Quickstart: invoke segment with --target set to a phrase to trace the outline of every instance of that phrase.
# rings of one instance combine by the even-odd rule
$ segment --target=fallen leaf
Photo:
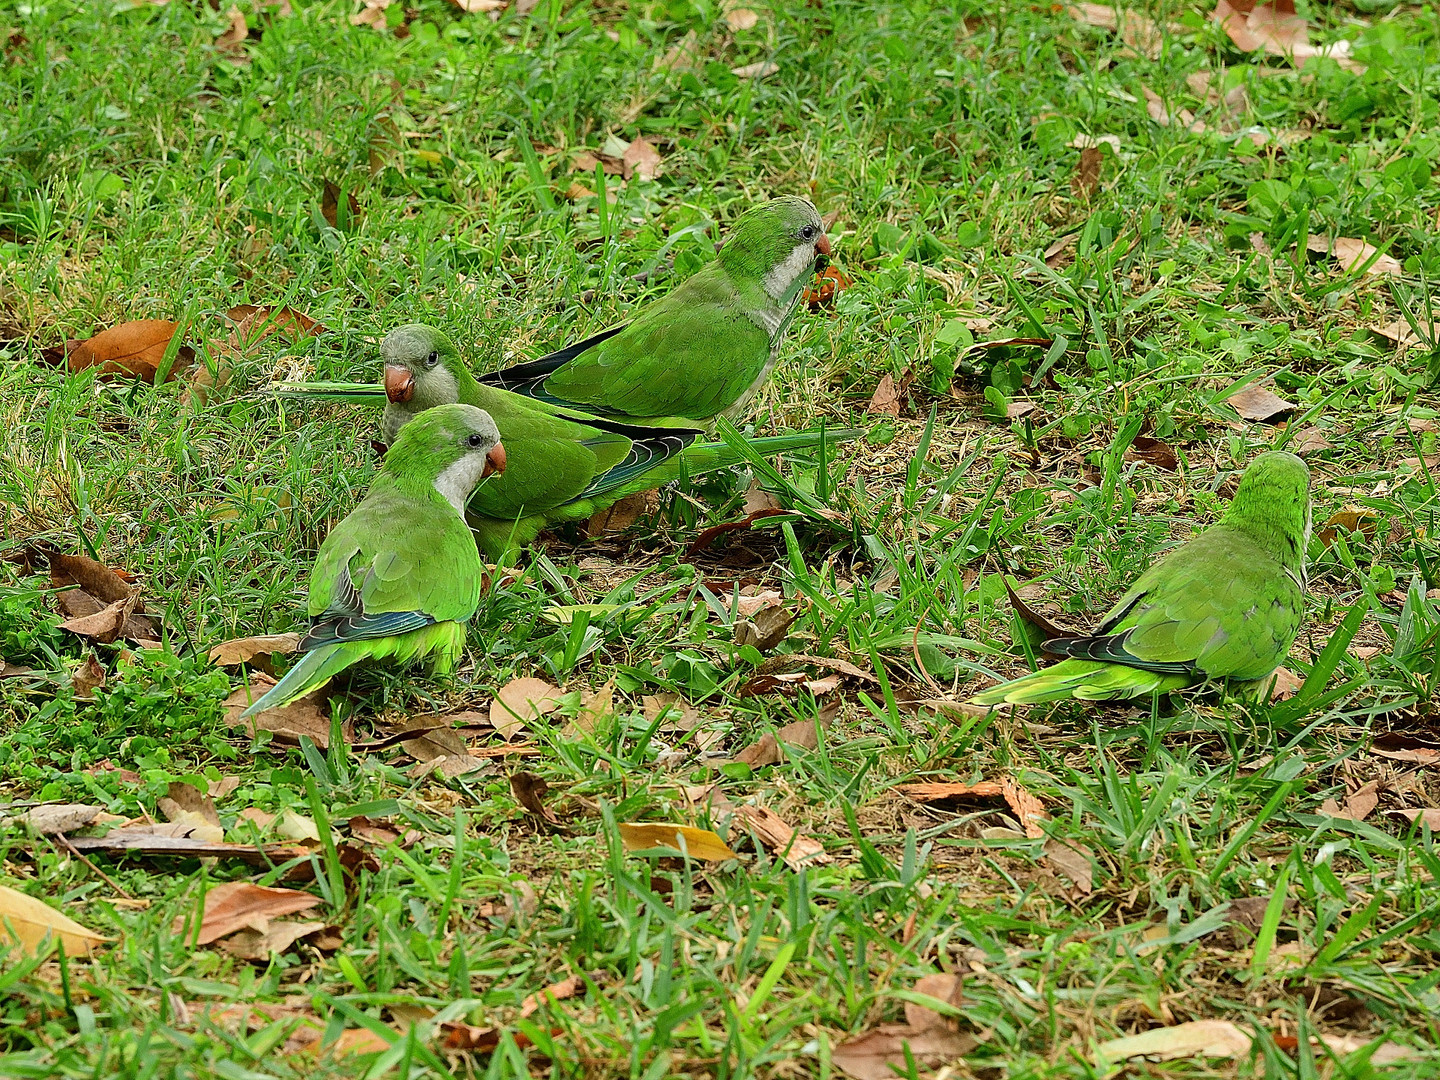
[[[591,538],[611,533],[623,532],[631,528],[638,521],[654,513],[659,507],[659,495],[654,489],[628,495],[591,516],[586,525],[586,535]]]
[[[1029,607],[1015,589],[1010,585],[1009,575],[1002,575],[1002,580],[1013,609],[1022,621],[1034,627],[1043,640],[1072,637],[1074,633],[1049,621],[1046,617]]]
[[[50,569],[51,583],[56,589],[78,584],[84,592],[104,604],[128,598],[133,590],[133,575],[124,575],[87,556],[74,556],[47,549],[41,549]]]
[[[558,825],[559,821],[555,814],[544,803],[548,788],[547,784],[542,778],[520,769],[510,775],[510,784],[512,793],[518,803],[528,812],[549,824]]]
[[[89,699],[94,697],[94,691],[104,687],[106,683],[106,671],[93,652],[87,652],[85,659],[71,675],[72,689],[76,698]]]
[[[509,741],[529,723],[552,712],[558,707],[562,693],[558,688],[541,679],[524,677],[514,679],[498,691],[490,709],[490,723],[503,738]]]
[[[901,395],[893,375],[887,372],[881,378],[866,409],[868,413],[890,416],[896,418],[900,416],[901,402]]]
[[[941,1025],[919,1030],[908,1024],[881,1024],[865,1033],[842,1043],[832,1049],[832,1065],[858,1080],[888,1080],[907,1075],[910,1059],[926,1071],[938,1069],[957,1060],[975,1048],[977,1040]]]
[[[1153,60],[1160,57],[1163,48],[1164,32],[1158,24],[1141,13],[1087,2],[1069,4],[1065,10],[1074,19],[1085,24],[1118,32],[1123,42],[1141,55]],[[1185,33],[1187,28],[1173,24],[1169,29],[1171,33]]]
[[[1169,1027],[1159,1028],[1101,1043],[1095,1050],[1096,1061],[1118,1062],[1136,1059],[1163,1061],[1196,1056],[1231,1058],[1249,1054],[1252,1039],[1231,1022],[1223,1020],[1200,1020]]]
[[[112,940],[90,930],[44,902],[9,887],[0,885],[0,943],[13,943],[24,956],[40,956],[47,941],[61,943],[67,957],[90,956],[96,946]]]
[[[972,783],[954,782],[919,782],[899,785],[896,790],[915,801],[928,804],[989,799],[1003,799],[1020,823],[1027,837],[1037,839],[1045,835],[1038,822],[1049,817],[1039,799],[1012,778],[1006,777],[998,781],[981,781]]]
[[[662,694],[642,696],[643,714],[648,725],[665,718],[656,730],[663,732],[689,732],[695,730],[700,724],[702,719],[698,711],[679,694],[671,692]]]
[[[307,910],[322,903],[319,897],[295,890],[262,886],[246,881],[234,881],[212,886],[205,895],[204,909],[198,931],[190,930],[197,945],[209,944],[241,929],[250,928],[262,931],[268,927],[269,920]],[[178,916],[172,931],[178,935],[185,932],[186,917]]]
[[[248,29],[244,13],[236,6],[232,5],[225,15],[229,23],[226,30],[215,39],[215,47],[222,52],[242,53],[241,46],[248,36]]]
[[[539,991],[528,995],[521,1003],[519,1015],[522,1020],[532,1015],[544,1005],[553,1005],[559,1001],[571,998],[582,992],[586,984],[584,976],[574,975],[547,986]]]
[[[507,6],[508,0],[452,0],[456,7],[467,13],[474,14],[494,12],[502,10]]]
[[[68,619],[58,627],[101,644],[110,644],[120,637],[128,618],[132,615],[136,605],[136,597],[118,600],[92,613]]]
[[[273,955],[284,953],[298,941],[318,934],[327,929],[327,923],[323,921],[299,922],[278,920],[270,922],[265,930],[246,929],[239,931],[219,942],[219,947],[237,958],[265,962]]]
[[[129,826],[112,829],[103,837],[70,837],[70,845],[79,851],[106,851],[201,858],[206,857],[233,857],[252,862],[271,864],[289,859],[306,857],[311,853],[303,847],[276,844],[268,845],[254,845],[207,841],[189,835],[190,826],[172,823]]]
[[[168,784],[167,795],[157,800],[157,808],[169,822],[189,826],[188,835],[210,842],[221,842],[224,838],[224,831],[220,824],[218,813],[210,796],[187,783],[176,781]]]
[[[1227,394],[1223,402],[1233,408],[1242,419],[1254,422],[1268,422],[1285,413],[1295,410],[1298,406],[1280,397],[1266,387],[1255,382],[1251,382],[1233,393]]]
[[[1260,4],[1247,8],[1243,0],[1236,0],[1235,4],[1219,0],[1210,18],[1219,23],[1236,46],[1243,52],[1263,51],[1268,54],[1285,57],[1298,67],[1303,66],[1306,60],[1328,56],[1353,72],[1363,73],[1364,67],[1349,58],[1350,42],[1341,41],[1329,46],[1314,46],[1309,43],[1307,26],[1304,18],[1295,13],[1293,0],[1278,0],[1273,4]]]
[[[1126,460],[1143,462],[1172,473],[1178,469],[1178,455],[1170,445],[1161,440],[1145,436],[1136,436],[1124,455]]]
[[[675,824],[646,822],[646,823],[617,823],[617,828],[626,851],[640,851],[663,847],[669,847],[688,852],[689,857],[704,861],[722,861],[738,857],[718,835],[710,830]]]
[[[1079,237],[1079,232],[1073,232],[1062,236],[1048,246],[1043,253],[1042,259],[1049,268],[1059,268],[1064,261],[1064,256],[1073,249]]]
[[[274,830],[281,838],[312,845],[318,845],[321,841],[318,826],[312,818],[286,807],[274,822]]]
[[[18,814],[0,813],[0,825],[17,824],[28,828],[41,835],[65,834],[91,825],[104,811],[104,807],[88,804],[41,804]]]
[[[734,759],[755,769],[778,763],[784,759],[779,748],[780,744],[792,745],[807,750],[818,749],[819,739],[816,721],[804,720],[783,726],[772,733],[768,732],[757,741],[739,752]],[[828,728],[828,721],[821,721],[819,726]]]
[[[1316,532],[1316,536],[1324,546],[1331,546],[1339,536],[1349,537],[1357,533],[1366,539],[1373,539],[1378,529],[1378,517],[1373,511],[1352,507],[1337,511],[1330,516]]]
[[[1081,150],[1076,169],[1072,177],[1072,188],[1083,198],[1088,199],[1092,197],[1099,186],[1104,155],[1102,151],[1095,147],[1087,147]],[[1051,253],[1047,249],[1046,258],[1047,264]],[[1076,234],[1071,234],[1071,243]]]
[[[1433,831],[1440,832],[1440,809],[1432,808],[1417,809],[1413,808],[1400,808],[1389,812],[1404,817],[1413,823],[1419,820]]]
[[[1288,700],[1296,694],[1303,684],[1303,680],[1288,668],[1280,667],[1275,670],[1270,677],[1271,681],[1270,699],[1272,702]]]
[[[155,381],[167,350],[179,326],[170,320],[138,320],[120,324],[75,345],[66,358],[68,369],[75,372],[99,366],[101,376],[125,376],[151,383]],[[166,381],[175,377],[194,361],[194,351],[189,347],[181,344],[165,377]]]
[[[749,617],[737,619],[734,625],[733,637],[736,644],[743,646],[749,645],[761,652],[767,652],[775,648],[785,640],[789,629],[799,616],[799,612],[778,606],[769,606],[759,610]]]
[[[1201,121],[1196,120],[1189,110],[1183,108],[1173,115],[1170,114],[1162,98],[1143,84],[1141,88],[1146,101],[1147,112],[1151,119],[1160,126],[1167,127],[1174,124],[1194,133],[1203,133],[1207,126]]]
[[[403,740],[399,745],[406,753],[420,762],[429,763],[444,757],[456,757],[469,755],[468,742],[460,732],[448,726],[427,728],[415,737]]]
[[[327,179],[322,181],[321,213],[323,218],[331,227],[343,232],[349,232],[361,219],[361,207],[353,191],[341,189],[339,185]],[[341,201],[342,193],[345,197],[343,207]]]
[[[829,265],[819,273],[817,282],[805,288],[801,298],[811,311],[818,311],[824,307],[832,306],[838,293],[850,287],[854,282],[834,265]]]
[[[729,7],[724,14],[724,18],[733,30],[744,31],[752,29],[758,24],[759,14],[750,8],[740,7]]]
[[[265,693],[275,685],[275,681],[261,672],[251,672],[248,683],[237,686],[222,704],[230,727],[240,726],[248,730],[253,739],[261,731],[269,731],[279,739],[297,744],[302,736],[310,738],[320,750],[328,749],[331,727],[328,716],[321,711],[324,689],[317,691],[283,707],[269,708],[243,720],[239,716],[252,701]]]
[[[691,29],[661,57],[657,58],[653,66],[655,70],[667,70],[678,73],[693,70],[700,66],[702,53],[697,32]]]
[[[1307,425],[1292,437],[1288,448],[1297,455],[1302,455],[1324,451],[1332,448],[1332,444],[1327,440],[1319,428],[1313,425]]]
[[[912,988],[916,993],[923,994],[957,1008],[963,1004],[962,981],[960,975],[948,973],[933,973],[921,977]],[[953,1019],[919,1003],[907,1000],[904,1007],[906,1021],[913,1029],[922,1030],[948,1024],[953,1025]]]
[[[287,633],[276,635],[262,635],[228,640],[212,648],[209,654],[211,662],[219,666],[233,666],[248,663],[258,656],[277,654],[287,655],[295,652],[302,638],[300,633]]]
[[[762,79],[781,70],[779,64],[770,60],[765,60],[732,68],[731,73],[741,79]]]
[[[1355,790],[1348,793],[1343,808],[1332,798],[1324,800],[1320,808],[1321,812],[1330,816],[1355,821],[1364,821],[1379,805],[1380,780],[1372,780]]]
[[[624,169],[623,177],[628,180],[633,175],[638,175],[641,179],[648,180],[654,179],[658,175],[662,162],[661,155],[654,145],[641,136],[629,143],[621,158]]]
[[[1092,854],[1084,845],[1071,841],[1065,841],[1051,837],[1043,847],[1044,862],[1070,879],[1077,894],[1081,897],[1088,896],[1093,890],[1093,875]]]
[[[801,834],[774,812],[762,806],[743,805],[736,809],[736,814],[750,825],[767,848],[780,855],[791,869],[799,870],[806,866],[829,863],[834,860],[819,841]]]
[[[1355,271],[1377,254],[1378,249],[1362,240],[1346,237],[1329,238],[1312,234],[1307,241],[1307,250],[1334,257],[1346,272]],[[1403,265],[1390,255],[1379,255],[1364,271],[1369,274],[1399,275],[1403,273]]]
[[[278,332],[283,333],[293,343],[328,332],[327,327],[299,310],[288,306],[277,308],[247,304],[242,304],[229,308],[225,317],[235,324],[238,338],[248,345]]]

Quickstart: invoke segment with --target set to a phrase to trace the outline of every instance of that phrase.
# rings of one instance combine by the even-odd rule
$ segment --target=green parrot
[[[299,645],[300,658],[275,685],[247,708],[242,717],[287,704],[325,685],[335,674],[361,660],[391,658],[403,663],[429,656],[435,670],[452,671],[464,648],[466,625],[478,608],[483,567],[463,517],[465,503],[482,479],[505,471],[507,456],[494,421],[484,411],[461,403],[434,409],[405,428],[388,452],[380,471],[362,502],[328,534],[321,546],[310,581],[307,611],[312,624]]]
[[[433,407],[458,401],[484,409],[494,420],[516,463],[506,474],[482,485],[470,499],[467,518],[485,555],[498,561],[509,548],[529,542],[545,527],[587,518],[630,494],[659,487],[686,475],[693,476],[738,464],[743,456],[726,443],[696,443],[696,429],[637,426],[604,420],[476,381],[447,335],[425,324],[410,324],[393,330],[382,342],[383,388],[333,383],[300,383],[294,390],[305,396],[353,398],[386,396],[387,403],[381,422],[381,436],[389,443],[408,422]],[[822,434],[810,432],[750,440],[751,448],[763,455],[813,448],[822,442]],[[859,433],[847,430],[824,433],[823,439],[838,441]]]
[[[541,358],[481,377],[483,383],[623,421],[670,426],[700,426],[712,431],[718,417],[738,419],[773,370],[782,337],[792,318],[805,285],[832,252],[818,211],[808,200],[788,195],[759,204],[739,216],[716,259],[665,296],[647,305],[632,320]]]
[[[1047,640],[1044,651],[1069,657],[1049,667],[992,688],[970,699],[976,705],[1039,703],[1065,699],[1102,700],[1134,698],[1211,681],[1257,686],[1285,660],[1302,622],[1306,555],[1311,526],[1308,466],[1298,457],[1284,451],[1260,454],[1244,472],[1231,505],[1219,523],[1161,558],[1140,576],[1091,635]]]

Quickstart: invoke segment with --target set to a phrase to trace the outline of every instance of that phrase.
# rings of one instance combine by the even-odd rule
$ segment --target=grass
[[[0,655],[45,677],[0,680],[0,780],[10,801],[86,801],[134,818],[182,778],[239,779],[219,809],[234,840],[245,808],[345,825],[359,814],[417,834],[412,846],[379,844],[351,871],[322,840],[311,885],[344,944],[329,952],[304,944],[260,965],[187,939],[205,890],[255,867],[71,853],[10,827],[0,837],[6,881],[118,941],[92,961],[9,957],[0,970],[0,1076],[826,1076],[844,1040],[899,1016],[917,978],[938,969],[964,974],[963,1030],[979,1043],[949,1075],[1091,1078],[1097,1042],[1190,1019],[1232,1019],[1256,1039],[1251,1055],[1136,1066],[1155,1076],[1371,1076],[1368,1056],[1309,1047],[1312,1032],[1394,1041],[1417,1052],[1392,1072],[1434,1076],[1440,1048],[1440,858],[1429,830],[1389,811],[1440,806],[1436,772],[1371,749],[1436,745],[1436,352],[1437,40],[1429,8],[1306,7],[1317,41],[1350,40],[1365,72],[1240,54],[1200,8],[1155,11],[1176,26],[1153,59],[1051,7],[828,2],[763,9],[750,30],[706,2],[590,4],[543,0],[529,14],[467,15],[439,0],[384,9],[385,30],[349,24],[350,6],[244,7],[250,40],[220,49],[225,13],[177,2],[156,6],[7,4],[0,88],[0,555],[43,541],[132,571],[166,630],[166,650],[96,649],[110,679],[91,701],[70,689],[85,648],[56,625],[48,579],[0,562]],[[708,260],[728,221],[756,198],[806,193],[832,218],[838,265],[855,280],[827,310],[798,319],[750,429],[862,425],[868,434],[825,461],[788,461],[768,482],[844,513],[849,528],[799,518],[686,557],[700,528],[735,518],[753,469],[664,492],[650,527],[585,543],[572,531],[529,552],[472,626],[470,660],[452,681],[382,671],[356,677],[343,697],[358,740],[407,715],[478,707],[517,674],[549,678],[574,696],[527,734],[561,826],[546,829],[518,807],[504,763],[455,779],[415,778],[399,752],[252,744],[222,719],[230,679],[204,660],[210,644],[296,625],[312,553],[368,483],[372,415],[278,402],[266,388],[285,377],[371,378],[380,334],[409,319],[444,325],[485,369],[597,330]],[[1025,634],[1004,600],[1003,567],[1049,617],[1085,627],[1159,551],[1215,519],[1246,460],[1279,444],[1301,445],[1315,473],[1316,520],[1360,510],[1366,528],[1312,541],[1308,621],[1291,659],[1304,688],[1271,706],[1182,700],[1139,708],[1062,707],[982,720],[920,705],[1025,669]],[[175,318],[221,388],[200,400],[183,380],[154,387],[43,366],[39,350],[138,318]],[[738,694],[763,657],[733,641],[735,587],[776,587],[800,613],[782,650],[848,659],[876,676],[825,697]],[[1046,803],[1046,833],[1091,853],[1094,890],[1075,889],[1003,806],[920,806],[895,789],[909,780],[1009,777]],[[643,715],[643,695],[681,693],[729,757],[769,730],[827,715],[820,746],[758,769],[723,765]],[[374,1059],[290,1054],[286,1021],[235,1034],[203,1012],[230,1003],[290,1004],[393,1045]],[[757,802],[822,842],[834,861],[797,873],[685,788],[716,781],[731,803]],[[614,825],[639,819],[718,827],[742,856],[716,865],[622,851]],[[294,305],[329,332],[227,352],[221,314],[236,304]],[[654,180],[568,174],[568,153],[648,139],[665,159]],[[1244,379],[1265,379],[1298,407],[1288,426],[1240,423],[1224,398]],[[1344,272],[1306,237],[1365,238],[1402,263],[1400,276]],[[494,1052],[448,1051],[432,1025],[455,1019],[500,1030]],[[566,731],[582,692],[613,681],[615,710],[581,738]],[[1373,779],[1380,808],[1359,823],[1320,810]],[[1200,135],[1147,117],[1144,88],[1209,124]],[[1075,184],[1080,136],[1108,136],[1095,189]],[[576,995],[521,1018],[525,997],[570,976],[584,976]],[[910,387],[896,418],[865,410],[885,374]],[[1223,126],[1305,134],[1279,149],[1219,132]],[[1404,349],[1377,332],[1409,310],[1422,339]],[[1203,71],[1221,91],[1243,89],[1234,117],[1197,87]],[[1173,447],[1177,470],[1147,464],[1139,438]],[[1054,347],[975,348],[1008,337],[1050,337]],[[1226,904],[1261,898],[1249,930]],[[616,605],[556,623],[556,606]],[[769,59],[777,71],[741,79],[731,69]]]

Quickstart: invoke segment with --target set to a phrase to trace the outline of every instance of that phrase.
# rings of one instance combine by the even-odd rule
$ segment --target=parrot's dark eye
[[[467,440],[468,445],[473,448],[478,448],[484,445],[485,440],[484,436],[477,434],[471,434]]]
[[[807,242],[812,241],[817,234],[816,228],[812,225],[805,225],[802,229],[800,233],[801,238]]]
[[[439,362],[439,355],[438,351],[431,351],[427,357],[425,362],[427,367],[433,367]]]

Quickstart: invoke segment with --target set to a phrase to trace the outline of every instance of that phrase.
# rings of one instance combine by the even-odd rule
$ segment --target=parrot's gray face
[[[442,405],[459,402],[458,381],[448,367],[439,351],[432,351],[420,357],[385,357],[384,382],[388,402],[393,406],[411,415]]]
[[[452,460],[437,473],[434,488],[463,516],[465,504],[481,481],[491,475],[504,472],[507,462],[499,431],[489,414],[471,406],[455,405],[456,416],[447,416],[443,430],[454,446]]]

